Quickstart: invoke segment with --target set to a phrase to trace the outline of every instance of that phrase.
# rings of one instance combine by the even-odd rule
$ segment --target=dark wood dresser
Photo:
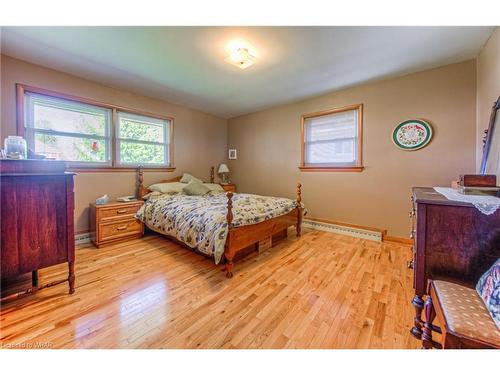
[[[414,336],[421,339],[423,322],[421,317],[424,304],[423,297],[426,293],[428,279],[434,279],[447,280],[473,287],[480,277],[500,256],[500,209],[490,215],[483,214],[471,204],[463,202],[451,201],[431,188],[414,187],[412,197],[413,207],[410,213],[412,219],[413,259],[415,296],[412,303],[416,311],[414,326],[411,331]]]
[[[74,208],[73,173],[65,173],[66,163],[57,161],[29,160],[9,160],[1,159],[0,164],[1,204],[1,236],[0,240],[1,276],[2,282],[7,279],[11,279],[26,273],[32,273],[32,288],[2,298],[3,301],[23,294],[30,293],[39,289],[68,281],[70,294],[74,292],[74,261],[75,257],[74,236]],[[38,284],[38,269],[66,262],[69,266],[69,273],[67,279],[52,282],[43,286]]]

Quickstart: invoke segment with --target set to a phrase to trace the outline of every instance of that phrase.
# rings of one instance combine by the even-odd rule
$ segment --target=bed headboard
[[[144,186],[143,179],[144,181],[143,170],[143,169],[140,165],[137,169],[137,196],[140,200],[145,195],[151,192],[148,188]],[[160,181],[161,182],[177,182],[181,180],[182,176],[177,176],[172,178]],[[215,168],[213,165],[210,170],[210,182],[214,184],[215,174]]]

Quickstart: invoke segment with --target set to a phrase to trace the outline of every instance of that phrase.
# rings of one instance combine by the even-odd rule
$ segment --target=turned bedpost
[[[210,183],[214,183],[215,177],[215,170],[214,166],[212,166],[210,172]]]
[[[143,192],[147,189],[144,188],[143,182],[144,178],[143,173],[143,167],[141,166],[140,165],[137,169],[137,197],[138,199],[142,199],[142,198],[145,193]]]
[[[233,214],[232,210],[233,204],[232,200],[233,194],[232,192],[227,192],[226,197],[227,195],[227,214],[226,219],[228,228],[228,232],[226,240],[225,249],[226,266],[225,267],[226,273],[226,277],[231,278],[233,275],[232,270],[233,272],[234,265],[233,260],[234,256],[234,252],[231,248],[231,230],[232,226]]]
[[[297,183],[296,196],[297,216],[296,233],[297,237],[301,236],[302,214],[303,209],[302,208],[301,187],[301,183]]]
[[[229,192],[226,194],[227,198],[227,214],[226,218],[228,226],[228,230],[232,228],[232,223],[233,217],[232,208],[233,204],[232,200],[233,194],[232,192]]]

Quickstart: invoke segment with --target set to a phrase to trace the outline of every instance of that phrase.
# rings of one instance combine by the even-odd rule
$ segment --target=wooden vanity
[[[414,274],[413,285],[415,293],[412,303],[415,308],[414,326],[410,331],[416,338],[421,338],[423,323],[421,316],[424,305],[423,297],[426,293],[428,279],[448,280],[473,287],[480,277],[500,256],[500,209],[490,215],[483,214],[471,204],[463,202],[451,201],[431,188],[425,187],[414,187],[412,197],[413,206],[410,215],[412,219],[413,257],[413,264]]]

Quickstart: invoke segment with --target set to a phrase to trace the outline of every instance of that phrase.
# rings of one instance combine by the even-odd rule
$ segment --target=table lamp
[[[227,174],[230,172],[228,167],[225,163],[219,165],[218,172],[220,174],[222,174],[222,183],[226,184],[230,182],[229,181],[227,177]]]

